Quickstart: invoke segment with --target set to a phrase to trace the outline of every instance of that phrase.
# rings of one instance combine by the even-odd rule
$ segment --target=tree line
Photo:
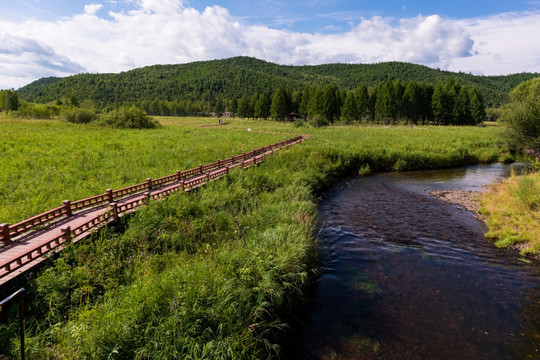
[[[224,115],[258,119],[274,119],[280,121],[291,119],[301,119],[311,122],[316,127],[340,121],[348,123],[358,122],[384,124],[406,123],[410,124],[473,125],[482,122],[486,116],[483,94],[475,87],[468,87],[451,78],[434,86],[424,82],[393,80],[389,79],[369,87],[363,84],[351,90],[347,90],[334,84],[307,87],[297,92],[279,88],[272,92],[268,91],[227,99],[219,98],[215,100],[187,100],[169,101],[156,99],[137,102],[124,102],[99,109],[103,113],[123,107],[137,106],[150,115],[163,116],[193,116]],[[74,108],[82,105],[73,94],[66,98],[57,100],[55,104],[38,104],[21,101],[14,90],[5,90],[0,93],[0,110],[15,111],[20,117],[35,118],[47,118],[58,116],[64,107]]]
[[[433,123],[443,125],[473,125],[482,122],[486,116],[484,99],[478,88],[464,86],[451,77],[446,83],[440,82],[435,86],[425,83],[412,81],[406,82],[388,79],[370,88],[363,84],[352,90],[346,90],[334,84],[309,87],[299,91],[288,91],[280,87],[273,92],[262,92],[230,99],[219,99],[213,102],[183,100],[181,101],[146,100],[136,104],[150,115],[173,116],[221,115],[225,113],[243,118],[266,119],[270,118],[280,121],[299,118],[321,125],[342,121],[349,123],[358,122],[367,122],[383,124],[392,124],[401,123],[420,124]]]

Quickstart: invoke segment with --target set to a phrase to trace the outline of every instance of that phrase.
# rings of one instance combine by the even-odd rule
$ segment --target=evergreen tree
[[[483,97],[479,90],[474,86],[470,91],[470,99],[471,115],[471,119],[473,124],[478,124],[484,121],[486,117],[486,110]]]
[[[472,124],[471,108],[470,101],[470,93],[465,87],[461,86],[459,92],[455,98],[454,104],[453,115],[454,120],[453,124],[460,125],[467,125]]]
[[[405,117],[407,120],[412,120],[413,124],[417,124],[421,113],[420,105],[421,95],[420,89],[417,83],[411,81],[407,85],[403,94],[401,105],[401,116]]]
[[[224,112],[225,108],[225,106],[221,99],[217,99],[214,106],[213,112],[218,115]]]
[[[250,116],[250,106],[249,108],[250,99],[247,95],[243,95],[238,102],[238,110],[237,112],[239,117],[245,118],[249,118]]]
[[[309,105],[310,97],[312,90],[308,88],[305,88],[302,94],[302,97],[300,102],[298,112],[305,118],[307,118],[309,110]]]
[[[254,118],[255,118],[255,107],[257,102],[259,98],[259,94],[258,93],[251,95],[249,102],[249,116],[247,117]]]
[[[359,120],[358,106],[355,93],[353,91],[349,91],[346,96],[343,106],[341,110],[341,115],[342,119],[348,123]]]
[[[441,124],[445,125],[453,123],[453,94],[449,91],[450,88],[445,86],[441,83],[438,83],[434,91],[432,101],[432,107],[434,116],[436,121]]]
[[[380,82],[376,87],[372,88],[369,95],[369,109],[368,107],[370,121],[374,123],[376,120],[376,106],[378,95],[378,93],[382,91],[382,86]]]
[[[229,101],[229,112],[231,112],[234,118],[238,111],[238,99],[235,97]]]
[[[339,94],[339,90],[335,84],[330,85],[326,85],[323,89],[323,107],[324,115],[327,121],[333,122],[340,117],[341,103]]]
[[[325,98],[324,93],[322,88],[318,87],[314,87],[311,91],[311,94],[309,98],[308,113],[308,119],[313,119],[317,117],[320,117],[327,121],[326,115],[325,106]]]
[[[384,123],[393,123],[397,116],[397,99],[393,83],[389,78],[377,93],[377,97],[375,105],[375,117],[376,121]]]
[[[272,100],[271,95],[267,92],[263,92],[265,93],[260,94],[256,104],[255,107],[255,116],[256,118],[260,118],[267,119],[270,115],[270,111]]]
[[[419,108],[420,112],[419,118],[422,122],[426,121],[429,122],[433,121],[434,118],[432,106],[432,100],[434,92],[434,87],[431,85],[423,83],[419,84],[420,91],[420,95]]]
[[[358,110],[357,109],[358,115],[358,119],[360,120],[365,117],[369,115],[369,95],[368,90],[365,84],[361,84],[355,91]]]
[[[285,119],[288,113],[288,97],[286,93],[282,88],[278,88],[273,94],[271,106],[270,111],[271,117],[277,120],[282,121]]]
[[[405,89],[405,85],[399,80],[396,80],[393,84],[393,99],[394,105],[393,103],[394,109],[394,120],[398,119],[402,116],[401,112],[402,100]]]

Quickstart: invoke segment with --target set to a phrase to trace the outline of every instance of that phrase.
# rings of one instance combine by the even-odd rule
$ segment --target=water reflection
[[[429,196],[429,189],[448,189],[473,190],[507,176],[511,169],[501,164],[452,170],[380,175],[341,182],[329,191],[319,208],[320,218],[321,273],[300,347],[290,358],[319,359],[515,359],[540,358],[537,349],[540,344],[540,298],[538,265],[519,262],[517,254],[496,248],[484,238],[483,226],[467,212]]]

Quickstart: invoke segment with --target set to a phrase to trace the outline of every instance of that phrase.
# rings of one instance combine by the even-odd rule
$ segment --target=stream
[[[319,228],[320,266],[319,278],[306,311],[295,348],[287,358],[296,359],[491,359],[540,359],[540,264],[523,258],[516,251],[497,248],[484,237],[485,226],[470,213],[456,205],[450,205],[429,195],[430,190],[458,190],[479,191],[483,187],[508,176],[511,166],[496,164],[473,166],[456,169],[385,174],[344,180],[329,189],[319,206],[320,224]]]

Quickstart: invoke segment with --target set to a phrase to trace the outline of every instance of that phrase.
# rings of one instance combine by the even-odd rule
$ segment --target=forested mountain
[[[487,106],[497,106],[504,101],[508,93],[520,83],[540,75],[525,73],[503,76],[476,76],[469,74],[436,70],[424,66],[399,62],[391,62],[375,64],[332,64],[313,66],[283,66],[248,57],[237,57],[228,59],[198,62],[176,65],[154,65],[116,74],[83,74],[62,78],[44,78],[36,81],[17,90],[18,94],[26,101],[45,103],[68,99],[72,95],[80,101],[91,100],[95,107],[101,108],[127,102],[136,103],[155,100],[172,101],[201,101],[208,103],[230,100],[265,92],[272,93],[279,88],[292,92],[315,86],[334,84],[343,89],[353,89],[364,83],[368,87],[374,86],[389,79],[405,82],[411,81],[424,82],[434,86],[440,82],[445,82],[451,77],[464,85],[478,88],[484,96]]]

